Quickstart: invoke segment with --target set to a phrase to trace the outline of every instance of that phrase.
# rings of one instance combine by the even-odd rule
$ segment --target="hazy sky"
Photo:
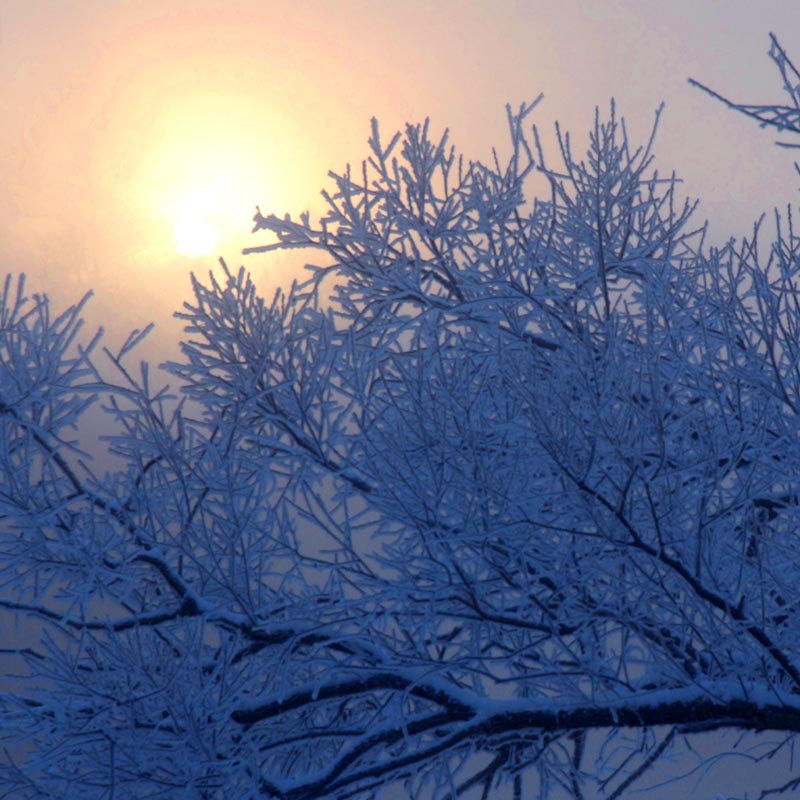
[[[176,323],[163,323],[187,294],[189,270],[206,271],[216,257],[193,258],[177,253],[175,238],[218,232],[213,251],[238,266],[242,247],[259,243],[248,232],[256,203],[266,212],[320,211],[327,171],[364,158],[371,115],[379,117],[385,134],[430,115],[435,129],[450,127],[454,144],[470,158],[487,159],[492,145],[505,143],[505,106],[546,94],[534,120],[549,133],[557,118],[583,142],[596,104],[605,108],[613,95],[635,138],[644,138],[660,100],[668,103],[656,152],[659,168],[684,176],[686,193],[702,198],[701,215],[710,219],[716,241],[747,228],[760,212],[796,199],[798,181],[792,170],[792,154],[771,147],[772,136],[688,86],[689,75],[741,100],[781,99],[778,83],[766,55],[770,30],[800,59],[800,3],[795,0],[576,0],[389,2],[259,2],[192,0],[0,0],[0,250],[3,272],[28,272],[31,290],[46,291],[60,302],[95,288],[92,318],[118,331],[156,319],[163,338],[176,338]],[[253,255],[245,261],[265,290],[290,279],[290,261]],[[197,218],[206,228],[191,232]]]

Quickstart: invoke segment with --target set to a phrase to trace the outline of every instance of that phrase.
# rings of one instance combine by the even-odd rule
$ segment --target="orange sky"
[[[174,340],[180,328],[168,318],[186,296],[188,271],[212,267],[216,256],[192,259],[175,251],[175,227],[188,216],[202,216],[223,235],[214,250],[237,266],[242,247],[260,243],[248,234],[255,204],[274,212],[322,211],[319,190],[326,185],[326,172],[365,157],[370,116],[378,116],[386,136],[407,122],[432,117],[435,128],[451,127],[453,142],[470,158],[488,158],[492,145],[505,143],[504,105],[547,95],[536,119],[548,132],[557,118],[580,137],[591,122],[594,106],[615,97],[635,136],[643,136],[660,100],[669,103],[656,152],[661,169],[677,169],[690,195],[698,195],[719,239],[745,228],[759,212],[797,197],[791,155],[770,147],[770,136],[691,89],[685,79],[691,75],[745,101],[781,98],[765,55],[768,31],[775,30],[800,61],[800,4],[783,0],[693,0],[575,0],[391,2],[262,2],[191,0],[0,0],[0,254],[3,272],[27,271],[31,288],[64,302],[94,288],[92,319],[120,332],[156,319],[163,335]],[[293,275],[290,258],[254,256],[245,260],[266,292]]]

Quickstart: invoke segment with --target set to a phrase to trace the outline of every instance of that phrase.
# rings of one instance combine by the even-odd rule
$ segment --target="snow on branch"
[[[116,353],[83,332],[81,302],[61,313],[9,277],[0,298],[0,623],[10,632],[0,654],[13,668],[15,692],[0,693],[0,794],[17,797],[315,798],[372,800],[384,789],[419,800],[514,796],[618,798],[668,776],[701,732],[739,731],[729,752],[790,754],[800,734],[799,537],[800,243],[791,216],[778,216],[768,247],[766,225],[736,245],[709,251],[675,174],[656,170],[656,129],[637,147],[615,107],[595,113],[585,145],[557,127],[552,163],[545,134],[530,125],[538,101],[507,110],[511,146],[492,151],[489,163],[467,160],[429,120],[386,138],[373,120],[364,164],[332,174],[322,220],[255,211],[252,254],[298,248],[314,254],[303,280],[265,299],[248,271],[220,267],[192,279],[192,295],[177,315],[186,328],[180,357],[162,366],[161,381],[129,361],[146,330],[134,331]],[[793,108],[732,106],[780,128],[793,126],[798,72],[774,39],[772,51]],[[101,473],[80,441],[100,415],[111,460]],[[795,784],[778,774],[765,789],[790,796]]]

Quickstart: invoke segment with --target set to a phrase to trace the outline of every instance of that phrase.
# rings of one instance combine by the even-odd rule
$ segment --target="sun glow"
[[[190,261],[221,257],[232,258],[251,243],[252,220],[257,204],[264,210],[295,214],[308,210],[315,214],[313,202],[325,173],[307,133],[296,128],[286,110],[264,104],[257,96],[223,92],[224,87],[205,86],[194,93],[183,91],[178,97],[153,108],[152,118],[148,118],[138,145],[142,156],[133,173],[134,179],[125,183],[126,195],[146,222],[140,226],[142,245],[159,254],[158,261],[171,257]]]
[[[241,230],[248,220],[241,203],[258,196],[256,187],[246,185],[244,164],[230,164],[233,159],[228,155],[217,156],[217,161],[225,159],[229,162],[223,166],[198,168],[199,173],[205,170],[205,176],[188,180],[186,188],[178,186],[172,190],[166,204],[165,213],[172,231],[173,244],[178,253],[189,258],[209,257],[220,245],[222,240],[234,231]],[[176,183],[182,183],[181,179],[176,179]]]
[[[194,216],[180,217],[174,224],[173,231],[173,242],[178,253],[189,258],[209,256],[218,244],[221,237],[220,231],[206,218]]]
[[[243,190],[241,180],[230,170],[221,170],[196,181],[185,191],[175,190],[173,198],[167,203],[167,216],[172,229],[174,247],[178,253],[189,258],[210,256],[219,245],[222,238],[230,229],[242,223],[243,219],[233,219],[228,207]]]
[[[246,110],[231,109],[231,114],[211,113],[214,106],[211,95],[205,105],[197,98],[185,98],[181,105],[171,109],[158,120],[156,139],[145,183],[151,209],[160,209],[160,216],[174,251],[186,258],[193,259],[223,254],[232,248],[241,249],[250,229],[249,224],[256,204],[269,203],[269,192],[281,179],[280,171],[266,158],[262,142],[255,133],[256,124],[238,126],[235,120],[247,120]]]

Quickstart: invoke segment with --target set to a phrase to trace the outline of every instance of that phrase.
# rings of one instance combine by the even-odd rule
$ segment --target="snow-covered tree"
[[[576,157],[570,137],[558,130],[559,166],[551,166],[529,117],[535,103],[508,114],[512,147],[489,165],[464,161],[425,124],[383,141],[374,122],[363,169],[335,176],[321,221],[256,214],[255,229],[272,237],[247,253],[299,247],[317,252],[307,280],[265,302],[245,270],[222,269],[193,282],[194,299],[180,312],[187,334],[180,361],[166,364],[174,392],[130,364],[138,332],[116,353],[81,331],[81,303],[56,316],[45,296],[26,296],[23,279],[7,278],[0,299],[0,585],[5,662],[15,666],[0,695],[0,796],[12,798],[360,798],[619,797],[674,768],[667,759],[705,732],[736,731],[762,755],[791,754],[800,734],[800,477],[800,240],[785,217],[767,247],[754,237],[718,250],[706,248],[672,177],[653,172],[652,141],[635,149],[615,111],[595,119],[585,157]],[[81,444],[101,413],[114,423],[108,471],[93,467]],[[774,778],[787,797],[800,785],[790,774]],[[538,200],[527,199],[537,175],[550,188]]]

